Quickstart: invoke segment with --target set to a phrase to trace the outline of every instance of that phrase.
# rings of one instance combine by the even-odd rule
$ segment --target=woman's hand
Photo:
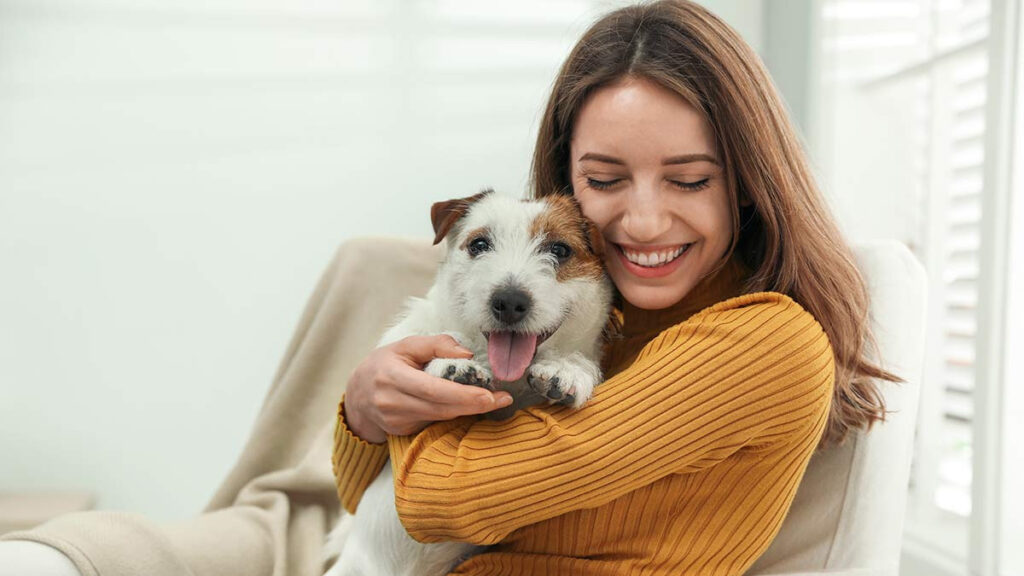
[[[345,422],[354,434],[371,443],[384,443],[387,435],[408,435],[416,433],[435,421],[452,419],[465,415],[485,413],[511,404],[511,395],[503,391],[493,393],[485,389],[461,384],[427,374],[421,368],[435,358],[471,358],[473,353],[462,347],[451,336],[411,336],[374,350],[357,367],[348,382],[345,394],[344,411]]]

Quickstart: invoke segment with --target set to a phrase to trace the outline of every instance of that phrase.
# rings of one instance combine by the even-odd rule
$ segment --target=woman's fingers
[[[436,358],[472,358],[473,352],[459,345],[454,338],[448,335],[437,335],[433,336],[411,336],[394,343],[394,350],[398,355],[409,360],[410,370],[397,370],[390,379],[401,392],[439,406],[438,410],[455,409],[459,415],[485,413],[508,404],[499,402],[504,398],[511,400],[511,396],[505,392],[494,393],[482,388],[460,384],[446,379],[433,376],[422,371],[423,366]]]
[[[414,396],[403,395],[403,412],[407,417],[415,422],[413,432],[417,432],[431,423],[439,421],[450,420],[467,414],[460,410],[460,405],[435,404]]]
[[[357,367],[349,381],[347,397],[350,401],[346,406],[346,420],[353,424],[350,429],[358,433],[354,426],[359,426],[368,435],[363,438],[380,438],[383,434],[406,435],[417,432],[433,422],[453,419],[460,416],[486,413],[511,404],[512,398],[508,391],[492,392],[483,388],[458,383],[428,374],[422,368],[434,358],[472,358],[474,353],[461,347],[454,338],[446,335],[432,336],[412,336],[376,350]]]
[[[421,368],[435,358],[469,358],[473,357],[473,352],[459,345],[455,339],[448,335],[436,335],[434,336],[410,336],[398,341],[392,345],[398,354],[409,360],[411,364]]]
[[[406,395],[416,398],[432,406],[435,413],[454,413],[453,416],[439,417],[434,420],[447,420],[461,415],[485,413],[506,405],[499,402],[503,398],[511,399],[511,395],[505,391],[493,392],[480,387],[466,385],[430,375],[420,370],[410,368],[402,371],[393,379],[399,391]]]
[[[505,391],[494,393],[476,388],[481,394],[470,394],[468,400],[457,393],[449,394],[447,390],[441,395],[449,402],[439,402],[433,399],[425,399],[422,395],[408,394],[396,389],[389,392],[383,406],[379,406],[382,429],[391,435],[408,435],[417,433],[433,422],[450,420],[461,416],[485,413],[507,405],[499,403],[502,398],[506,398],[511,404],[511,396]],[[418,372],[427,379],[441,381],[433,383],[442,388],[452,386],[470,389],[475,387],[463,385],[427,375]],[[424,388],[415,384],[407,388],[415,392]]]

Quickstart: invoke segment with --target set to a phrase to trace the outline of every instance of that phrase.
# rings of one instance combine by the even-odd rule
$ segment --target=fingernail
[[[497,398],[497,402],[498,406],[503,407],[510,405],[514,401],[510,395],[502,395]]]
[[[472,355],[473,353],[472,351],[460,345],[456,345],[456,351],[466,354],[468,354]]]

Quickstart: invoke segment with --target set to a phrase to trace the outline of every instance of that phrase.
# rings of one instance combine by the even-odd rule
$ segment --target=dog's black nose
[[[523,319],[529,311],[532,304],[532,300],[528,294],[521,290],[513,288],[500,288],[492,295],[491,302],[491,309],[492,313],[497,320],[506,324],[513,324]]]

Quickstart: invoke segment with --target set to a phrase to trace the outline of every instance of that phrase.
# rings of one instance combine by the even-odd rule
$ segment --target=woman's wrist
[[[383,444],[387,438],[385,432],[381,429],[374,427],[371,421],[361,418],[361,414],[358,409],[354,409],[349,401],[342,402],[344,421],[350,432],[357,437],[367,442],[374,444]]]

